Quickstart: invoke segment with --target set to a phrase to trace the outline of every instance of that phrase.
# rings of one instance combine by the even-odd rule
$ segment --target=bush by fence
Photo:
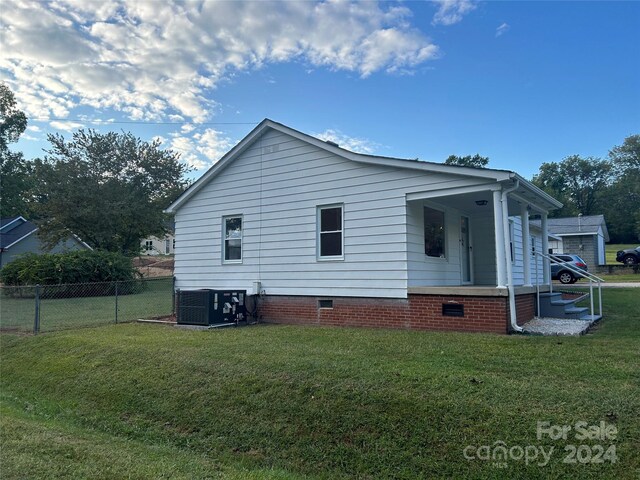
[[[173,302],[173,277],[159,277],[155,278],[124,281],[32,286],[0,286],[0,329],[21,332],[42,332],[81,327],[133,321],[142,318],[149,319],[172,315],[174,307]]]
[[[0,279],[4,285],[12,286],[33,285],[51,285],[93,283],[108,283],[114,281],[130,282],[134,280],[139,276],[132,263],[132,259],[121,254],[112,252],[84,250],[53,254],[41,254],[27,253],[8,264],[0,271]]]

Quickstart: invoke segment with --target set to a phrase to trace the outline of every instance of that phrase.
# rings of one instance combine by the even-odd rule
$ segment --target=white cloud
[[[510,25],[509,25],[506,23],[502,23],[501,25],[497,27],[495,35],[497,37],[499,37],[505,33],[510,29]]]
[[[437,3],[439,5],[438,9],[433,18],[432,24],[436,25],[438,24],[447,26],[455,24],[461,21],[465,15],[472,11],[476,8],[476,3],[472,0],[438,0]]]
[[[373,154],[380,145],[370,140],[348,136],[338,130],[328,129],[321,133],[314,134],[314,136],[324,141],[330,141],[336,143],[341,147],[354,152],[368,154]]]
[[[4,0],[0,28],[3,47],[0,51],[0,76],[10,83],[22,108],[33,118],[68,118],[76,108],[114,109],[134,120],[161,120],[179,118],[196,123],[209,119],[219,105],[209,97],[219,82],[237,72],[260,68],[265,64],[296,61],[316,69],[320,67],[351,72],[366,77],[376,72],[407,72],[426,61],[437,57],[438,49],[423,33],[411,25],[411,12],[408,8],[372,2],[327,1],[319,2],[202,2],[126,0],[97,2],[63,0],[47,3],[35,0]],[[451,11],[460,15],[470,7],[459,6]]]
[[[58,130],[62,130],[70,132],[77,129],[85,127],[82,123],[70,121],[51,121],[50,126]]]
[[[173,134],[169,148],[181,154],[181,160],[197,170],[201,170],[210,167],[232,148],[235,143],[221,132],[208,128],[201,132],[197,132],[190,136],[185,136],[182,132]]]
[[[35,125],[29,125],[27,128],[27,130],[34,132],[40,132],[41,130],[41,128]]]

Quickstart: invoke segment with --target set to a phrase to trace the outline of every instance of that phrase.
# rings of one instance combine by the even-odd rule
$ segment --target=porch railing
[[[549,262],[549,272],[552,264],[563,264],[563,268],[565,268],[580,278],[585,278],[589,280],[590,306],[590,310],[592,318],[594,317],[594,297],[593,293],[594,283],[597,284],[598,292],[598,300],[599,316],[602,317],[602,284],[605,280],[585,270],[583,270],[560,260],[553,255],[546,254],[541,252],[535,251],[534,254],[542,258],[542,262]],[[539,315],[540,309],[540,293],[539,270],[538,272],[539,263],[536,258],[535,266],[536,270],[537,305]],[[553,285],[551,271],[549,277],[549,288],[550,293],[553,293]]]

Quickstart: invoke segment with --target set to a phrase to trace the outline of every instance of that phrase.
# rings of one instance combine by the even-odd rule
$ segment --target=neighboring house
[[[584,216],[561,218],[548,218],[548,227],[549,233],[558,239],[549,243],[550,253],[567,254],[575,254],[583,258],[588,266],[606,265],[605,242],[609,242],[609,236],[605,220],[603,215],[595,215],[591,216]]]
[[[162,238],[154,237],[149,237],[141,241],[142,255],[173,255],[175,248],[175,236],[171,233],[169,233]]]
[[[72,250],[91,249],[88,245],[72,234],[69,239],[60,242],[51,249],[46,249],[40,240],[37,235],[37,226],[21,216],[0,219],[0,268],[15,259],[18,255],[29,252],[34,253],[59,253]]]
[[[249,294],[260,292],[259,312],[264,320],[280,322],[499,332],[515,330],[535,314],[536,285],[549,280],[549,265],[533,252],[547,251],[546,214],[562,204],[513,171],[480,169],[354,153],[267,119],[263,121],[186,191],[166,211],[175,215],[175,234],[180,246],[175,253],[175,275],[178,289],[246,289]],[[530,228],[529,213],[542,217],[541,226]]]

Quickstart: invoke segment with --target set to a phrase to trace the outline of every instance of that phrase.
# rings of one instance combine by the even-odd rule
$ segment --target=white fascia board
[[[520,185],[533,194],[538,198],[540,198],[550,206],[549,210],[552,210],[562,208],[563,204],[550,195],[545,192],[539,188],[529,181],[525,179],[518,174],[514,172],[514,178],[520,182]]]
[[[18,243],[32,234],[38,230],[37,228],[36,228],[15,241],[4,248],[4,250],[6,250]]]
[[[19,220],[21,220],[26,223],[26,219],[23,218],[25,217],[19,216],[9,222],[1,227],[0,226],[0,231],[4,230],[5,228]]]
[[[499,181],[508,180],[514,173],[509,171],[446,165],[437,163],[416,160],[402,159],[377,156],[355,153],[291,128],[284,125],[267,119],[263,122],[265,127],[270,127],[281,132],[341,157],[357,162],[370,164],[387,166],[406,169],[411,169],[462,176],[467,176],[477,178],[484,178]]]
[[[174,214],[180,206],[207,184],[209,180],[213,177],[235,158],[244,151],[252,144],[254,139],[261,135],[263,131],[273,123],[269,120],[265,119],[227,153],[195,182],[179,197],[168,207],[163,212]]]
[[[550,203],[555,208],[560,208],[561,204],[523,178],[511,171],[455,166],[416,160],[400,159],[361,154],[349,151],[286,126],[269,119],[265,119],[226,154],[166,209],[165,213],[175,213],[185,202],[205,185],[229,163],[244,151],[262,134],[265,129],[270,128],[336,155],[356,162],[375,165],[381,165],[395,168],[410,169],[429,172],[493,180],[499,182],[516,179],[535,193]]]

